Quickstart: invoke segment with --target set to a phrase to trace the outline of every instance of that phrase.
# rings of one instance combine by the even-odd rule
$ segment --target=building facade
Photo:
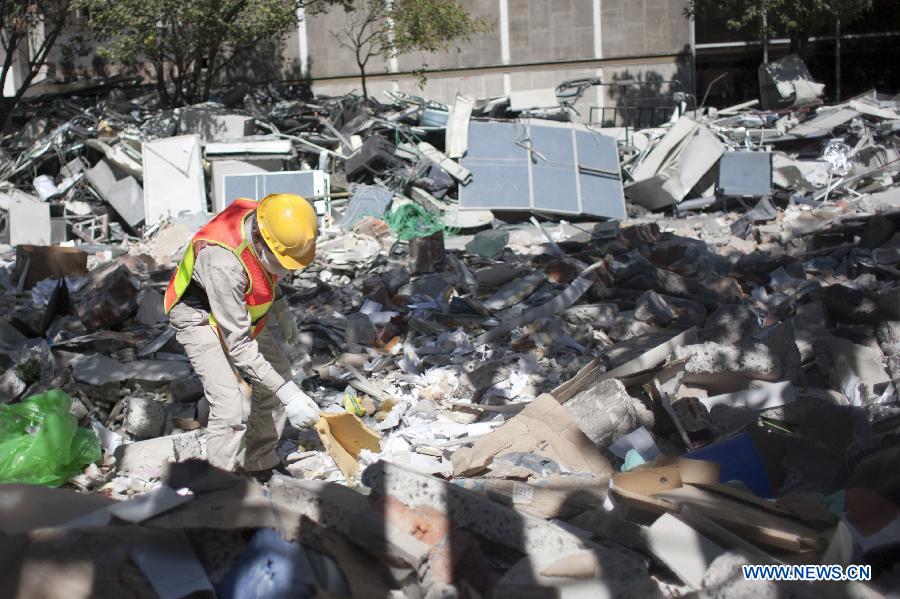
[[[464,9],[494,25],[492,29],[439,54],[412,53],[390,60],[372,59],[367,69],[369,94],[384,101],[384,90],[397,90],[450,104],[458,92],[480,98],[500,97],[512,91],[554,87],[566,80],[600,77],[605,85],[588,89],[575,107],[582,122],[647,126],[660,120],[641,111],[672,109],[677,93],[692,94],[698,103],[705,97],[708,105],[727,106],[758,96],[757,69],[763,58],[758,29],[730,31],[723,22],[701,15],[696,23],[685,17],[686,0],[459,0]],[[359,72],[351,50],[341,47],[336,37],[348,17],[339,7],[324,14],[298,14],[298,26],[283,39],[271,41],[232,70],[230,80],[261,82],[276,80],[309,80],[315,94],[338,95],[361,90]],[[841,29],[841,92],[844,97],[875,87],[883,91],[896,91],[900,75],[900,4],[899,0],[874,0],[873,11]],[[48,78],[63,81],[122,72],[122,65],[109,65],[91,49],[87,33],[88,15],[74,14],[71,28],[62,35],[44,70]],[[825,82],[828,100],[836,100],[835,29],[827,27],[812,36],[803,56],[817,80]],[[776,36],[768,42],[768,55],[772,61],[790,52],[786,36]],[[7,96],[16,85],[16,74],[7,81]],[[131,65],[124,72],[142,74],[141,65]],[[422,69],[427,77],[423,89],[416,73]]]
[[[472,14],[494,24],[493,29],[441,54],[412,53],[387,61],[374,59],[367,70],[369,94],[383,100],[383,90],[396,90],[419,95],[441,102],[452,102],[457,92],[484,99],[504,95],[512,91],[555,87],[564,80],[598,77],[612,85],[590,88],[576,105],[582,121],[599,120],[602,106],[657,104],[677,91],[691,92],[691,23],[684,15],[685,0],[460,0],[460,4]],[[290,64],[299,65],[301,72],[312,80],[314,93],[330,96],[361,90],[359,72],[350,49],[340,47],[335,36],[347,18],[342,10],[336,9],[320,15],[302,15],[297,32],[286,40],[284,52]],[[414,71],[424,67],[427,79],[423,90]]]

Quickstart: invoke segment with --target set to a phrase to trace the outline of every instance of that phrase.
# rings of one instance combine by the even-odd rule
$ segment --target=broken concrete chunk
[[[841,284],[827,286],[823,291],[823,298],[830,316],[838,321],[856,324],[877,324],[883,317],[877,300],[870,292]]]
[[[439,231],[427,237],[415,237],[409,242],[410,268],[412,274],[417,275],[437,272],[443,270],[446,256],[444,245],[443,234]]]
[[[635,318],[643,322],[657,325],[663,327],[667,326],[676,317],[668,303],[659,295],[652,291],[647,291],[639,297],[635,311]]]
[[[653,267],[641,269],[641,272],[619,283],[617,278],[617,283],[623,288],[654,291],[660,294],[676,296],[700,302],[707,306],[718,306],[719,298],[704,286],[696,281],[688,279],[677,274],[660,268]]]
[[[186,433],[141,441],[125,445],[121,445],[116,449],[117,471],[145,479],[160,478],[164,473],[170,464],[181,462],[192,459],[206,459],[205,430],[199,429]]]
[[[738,390],[744,387],[749,380],[778,381],[782,375],[781,364],[766,345],[748,338],[737,345],[728,345],[709,342],[675,348],[675,359],[686,359],[684,383],[703,386],[723,392]]]
[[[876,327],[876,335],[882,350],[885,355],[892,356],[900,354],[900,321],[883,321]]]
[[[614,340],[618,341],[622,341],[646,335],[652,335],[661,333],[662,329],[651,324],[635,319],[626,317],[624,314],[616,318],[608,330],[609,337]]]
[[[430,550],[429,546],[408,532],[402,530],[374,511],[359,512],[348,522],[346,531],[353,542],[365,548],[373,551],[377,557],[384,560],[393,567],[419,569],[427,561]]]
[[[112,262],[91,271],[88,275],[89,281],[73,298],[76,314],[89,331],[114,328],[133,315],[138,308],[137,297],[137,290],[132,280],[131,272],[124,266]]]
[[[633,582],[646,576],[646,568],[641,559],[629,552],[615,551],[583,540],[563,528],[496,503],[483,496],[434,477],[420,474],[406,466],[380,461],[366,468],[361,479],[372,491],[373,495],[380,497],[391,496],[409,506],[428,506],[446,514],[456,525],[487,539],[525,554],[555,556],[549,563],[556,562],[560,556],[586,549],[596,552],[600,566],[599,572],[608,586],[609,593],[600,596],[615,596],[616,590],[630,586]]]
[[[27,385],[20,377],[16,371],[16,368],[8,368],[0,377],[0,404],[6,404],[14,402],[19,399],[26,389]]]
[[[131,397],[126,400],[123,425],[126,431],[135,437],[144,439],[157,437],[162,434],[165,422],[165,409],[163,405],[152,399],[141,397]]]
[[[164,305],[163,294],[153,289],[143,289],[139,295],[137,300],[138,304],[137,320],[142,324],[149,326],[167,321],[168,317],[165,312]]]
[[[486,301],[484,303],[485,307],[491,310],[501,310],[511,306],[519,302],[527,297],[532,293],[546,280],[546,274],[542,271],[538,271],[513,280],[507,283]]]
[[[618,305],[611,303],[604,304],[586,304],[573,306],[562,311],[560,315],[565,321],[575,325],[591,325],[594,327],[602,327],[606,324],[612,323],[619,313]]]
[[[350,315],[345,322],[344,339],[346,343],[358,345],[369,346],[375,342],[376,334],[374,327],[366,314],[358,312]]]
[[[623,384],[615,379],[610,379],[594,385],[576,395],[564,405],[569,414],[578,424],[581,429],[595,444],[598,448],[605,448],[622,436],[642,426],[648,429],[653,428],[654,418],[652,412],[646,408],[642,402],[628,395]]]
[[[172,381],[169,385],[169,394],[173,402],[193,402],[198,400],[204,396],[204,389],[201,380],[197,375],[192,375]]]
[[[699,335],[704,340],[721,344],[735,344],[755,333],[760,329],[756,315],[745,305],[732,304],[721,306],[706,319],[704,328],[699,331]]]
[[[875,349],[855,344],[848,340],[832,336],[824,336],[814,341],[814,350],[817,366],[827,378],[830,388],[846,395],[853,405],[866,405],[879,396],[882,387],[890,380],[884,368],[881,352]]]

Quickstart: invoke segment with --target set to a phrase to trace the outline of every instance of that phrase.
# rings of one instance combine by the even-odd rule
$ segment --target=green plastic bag
[[[18,404],[0,405],[0,483],[20,482],[56,487],[82,471],[85,466],[100,459],[101,455],[100,444],[93,431],[78,427],[75,417],[68,412],[71,404],[71,398],[58,388],[30,397]]]

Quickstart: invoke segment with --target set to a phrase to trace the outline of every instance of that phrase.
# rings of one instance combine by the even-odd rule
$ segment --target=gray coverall
[[[197,252],[191,286],[170,312],[170,322],[176,330],[176,340],[183,345],[194,370],[201,379],[210,408],[207,444],[209,464],[228,470],[258,471],[275,467],[279,461],[274,449],[286,423],[284,410],[274,393],[291,378],[290,364],[268,328],[264,328],[255,339],[251,336],[251,323],[244,297],[249,281],[247,274],[237,257],[227,249],[214,245],[208,245]],[[210,309],[215,316],[222,339],[208,323]],[[252,394],[248,394],[242,378],[252,385]]]

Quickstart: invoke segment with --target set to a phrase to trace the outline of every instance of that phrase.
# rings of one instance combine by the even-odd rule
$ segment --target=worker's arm
[[[240,372],[254,384],[260,384],[274,393],[286,383],[285,381],[259,351],[258,345],[251,335],[251,319],[247,309],[244,296],[248,285],[248,277],[245,270],[233,253],[222,247],[210,245],[198,253],[195,266],[194,277],[203,288],[207,296],[211,310],[232,360]]]

